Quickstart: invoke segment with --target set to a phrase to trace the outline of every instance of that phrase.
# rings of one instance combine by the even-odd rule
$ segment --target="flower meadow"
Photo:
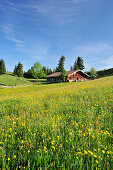
[[[6,89],[0,89],[0,168],[4,169],[76,169],[113,169],[113,77],[109,77],[85,82],[62,83],[56,84],[32,85]]]

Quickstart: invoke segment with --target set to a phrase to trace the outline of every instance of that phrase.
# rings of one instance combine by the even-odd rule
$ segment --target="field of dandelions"
[[[113,77],[102,78],[102,79],[84,82],[63,83],[57,84],[32,85],[6,89],[0,89],[0,169],[8,170],[19,169],[80,169],[78,170],[87,169],[91,170],[96,169],[113,169]]]

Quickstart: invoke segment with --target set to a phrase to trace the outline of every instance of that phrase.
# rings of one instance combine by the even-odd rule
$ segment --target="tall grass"
[[[55,84],[13,88],[15,89],[0,89],[0,107],[1,124],[0,126],[1,130],[0,139],[1,137],[0,148],[1,155],[0,164],[1,169],[50,169],[48,168],[57,169],[112,169],[113,167],[113,93],[113,77],[85,82]]]

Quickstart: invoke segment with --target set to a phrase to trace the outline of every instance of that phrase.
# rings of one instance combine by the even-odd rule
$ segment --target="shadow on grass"
[[[6,84],[4,84],[0,83],[1,86],[6,86]]]

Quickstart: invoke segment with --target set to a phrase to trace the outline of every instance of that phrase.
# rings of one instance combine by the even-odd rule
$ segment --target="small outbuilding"
[[[90,80],[90,76],[89,75],[85,73],[80,70],[73,70],[71,71],[66,71],[67,76],[66,79],[66,80],[70,82],[75,81],[86,81]],[[48,82],[61,82],[62,81],[61,76],[61,72],[57,72],[53,73],[46,77]]]

